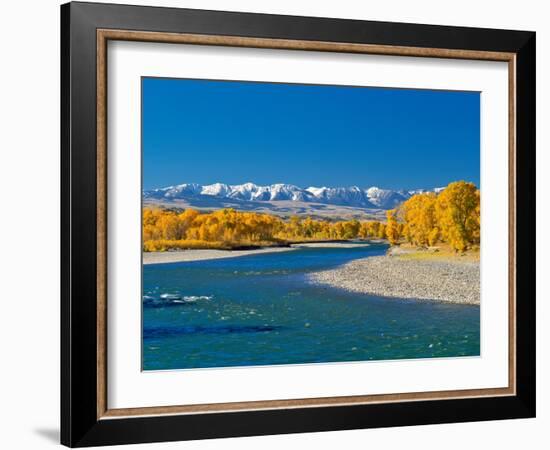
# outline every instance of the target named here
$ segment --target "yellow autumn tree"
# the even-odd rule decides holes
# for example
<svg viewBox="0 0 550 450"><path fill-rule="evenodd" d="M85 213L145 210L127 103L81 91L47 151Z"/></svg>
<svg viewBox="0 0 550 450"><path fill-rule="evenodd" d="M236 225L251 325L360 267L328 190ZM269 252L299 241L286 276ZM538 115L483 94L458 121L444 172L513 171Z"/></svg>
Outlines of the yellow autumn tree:
<svg viewBox="0 0 550 450"><path fill-rule="evenodd" d="M180 224L175 213L168 213L160 216L157 222L157 226L162 234L162 239L173 240L177 240L182 238L181 233L181 229Z"/></svg>
<svg viewBox="0 0 550 450"><path fill-rule="evenodd" d="M480 196L478 191L473 183L461 181L451 183L438 195L435 207L435 211L442 238L456 251L464 251L477 240L479 243L479 214Z"/></svg>
<svg viewBox="0 0 550 450"><path fill-rule="evenodd" d="M401 232L401 228L399 224L396 219L396 210L390 210L386 212L387 221L385 233L388 240L391 245L395 245L399 243Z"/></svg>
<svg viewBox="0 0 550 450"><path fill-rule="evenodd" d="M361 222L358 234L360 238L365 239L369 237L369 229L368 222L364 221L365 222Z"/></svg>
<svg viewBox="0 0 550 450"><path fill-rule="evenodd" d="M480 201L480 193L479 188L476 192L476 206L468 218L466 226L470 232L471 244L475 244L480 245L480 206L481 208Z"/></svg>
<svg viewBox="0 0 550 450"><path fill-rule="evenodd" d="M380 229L381 223L377 221L373 221L369 222L369 227L370 231L369 233L369 237L377 237L377 239L380 235ZM382 233L382 237L384 237L384 233Z"/></svg>
<svg viewBox="0 0 550 450"><path fill-rule="evenodd" d="M437 240L439 233L437 226L435 211L435 207L437 196L433 193L417 194L408 199L401 207L401 213L407 226L407 238L412 244L423 246L433 245Z"/></svg>
<svg viewBox="0 0 550 450"><path fill-rule="evenodd" d="M386 237L386 224L382 223L379 223L377 237L381 239L387 238Z"/></svg>
<svg viewBox="0 0 550 450"><path fill-rule="evenodd" d="M252 212L243 212L232 209L224 209L211 212L201 212L192 209L178 210L155 208L144 208L142 218L143 247L145 251L160 251L169 249L202 248L232 248L253 245L277 245L281 243L331 239L335 240L354 239L386 238L394 246L403 237L412 244L431 247L439 241L447 242L458 252L480 243L480 191L471 183L460 181L451 184L438 195L434 193L415 194L396 209L387 212L385 223L375 220L358 221L357 219L343 220L317 219L295 215L286 220L275 215Z"/></svg>

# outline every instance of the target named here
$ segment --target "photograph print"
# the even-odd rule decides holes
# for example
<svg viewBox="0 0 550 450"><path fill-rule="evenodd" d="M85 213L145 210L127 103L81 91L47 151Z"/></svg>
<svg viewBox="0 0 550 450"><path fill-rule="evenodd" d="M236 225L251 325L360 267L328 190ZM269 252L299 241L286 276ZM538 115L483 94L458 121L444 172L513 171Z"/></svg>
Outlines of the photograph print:
<svg viewBox="0 0 550 450"><path fill-rule="evenodd" d="M344 363L435 358L480 357L480 92L348 86L142 77L142 367L144 371L326 363Z"/></svg>

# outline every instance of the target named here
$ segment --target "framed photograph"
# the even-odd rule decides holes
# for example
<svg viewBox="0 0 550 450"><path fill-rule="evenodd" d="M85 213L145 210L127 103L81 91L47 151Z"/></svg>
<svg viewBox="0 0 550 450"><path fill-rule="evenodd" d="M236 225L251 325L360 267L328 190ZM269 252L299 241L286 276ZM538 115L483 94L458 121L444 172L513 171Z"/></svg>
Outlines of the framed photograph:
<svg viewBox="0 0 550 450"><path fill-rule="evenodd" d="M62 443L70 447L535 417L535 32L531 32L70 2L61 7L62 339Z"/></svg>

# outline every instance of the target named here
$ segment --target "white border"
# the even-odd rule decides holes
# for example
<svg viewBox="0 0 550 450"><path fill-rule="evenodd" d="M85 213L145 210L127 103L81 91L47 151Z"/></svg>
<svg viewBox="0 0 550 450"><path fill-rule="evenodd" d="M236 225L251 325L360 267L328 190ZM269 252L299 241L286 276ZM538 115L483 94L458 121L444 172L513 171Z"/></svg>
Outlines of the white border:
<svg viewBox="0 0 550 450"><path fill-rule="evenodd" d="M108 408L120 408L375 394L506 387L508 381L508 63L496 62L258 49L110 41L108 45L108 226ZM140 211L141 205L140 111L140 76L156 76L392 87L400 87L481 91L481 122L482 260L481 275L482 297L481 357L374 362L298 365L155 372L140 371L141 333L140 303L141 299Z"/></svg>

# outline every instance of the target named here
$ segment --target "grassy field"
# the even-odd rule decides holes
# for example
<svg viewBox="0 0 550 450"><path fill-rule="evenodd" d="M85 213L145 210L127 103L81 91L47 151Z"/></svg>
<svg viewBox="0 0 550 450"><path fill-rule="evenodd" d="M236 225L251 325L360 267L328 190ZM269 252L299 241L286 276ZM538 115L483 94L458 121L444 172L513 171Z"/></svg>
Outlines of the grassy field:
<svg viewBox="0 0 550 450"><path fill-rule="evenodd" d="M456 252L447 244L441 243L434 247L422 248L408 244L401 244L400 246L392 247L389 252L389 254L403 260L430 260L453 261L475 262L479 262L480 256L480 252L478 247L462 252Z"/></svg>

